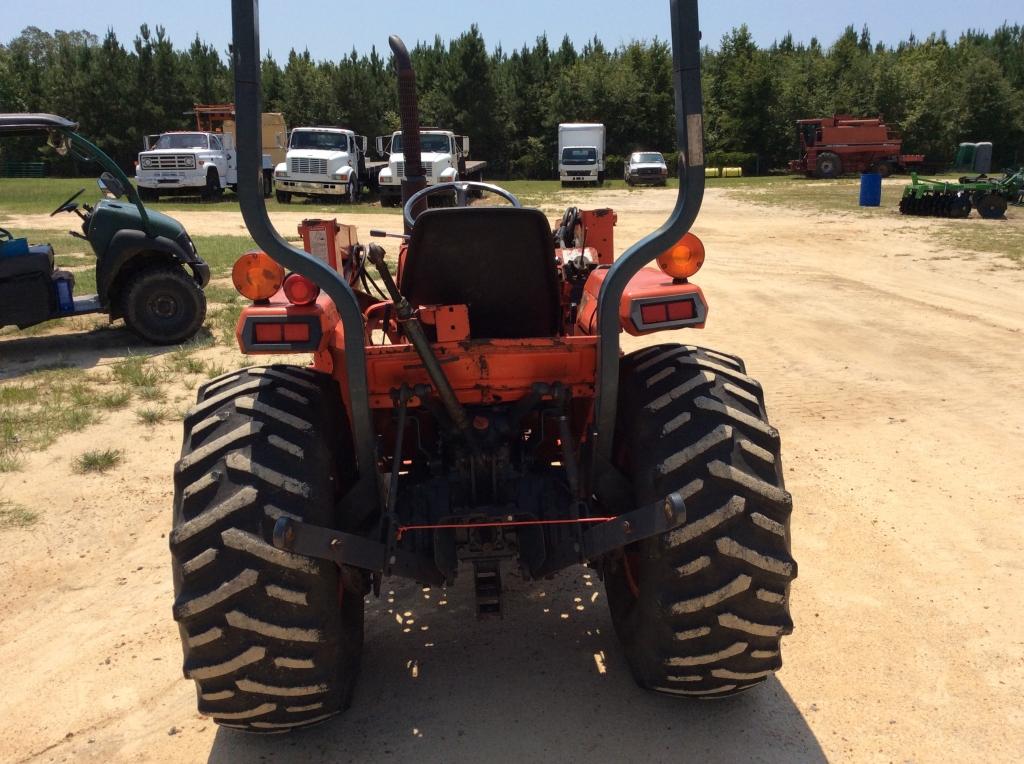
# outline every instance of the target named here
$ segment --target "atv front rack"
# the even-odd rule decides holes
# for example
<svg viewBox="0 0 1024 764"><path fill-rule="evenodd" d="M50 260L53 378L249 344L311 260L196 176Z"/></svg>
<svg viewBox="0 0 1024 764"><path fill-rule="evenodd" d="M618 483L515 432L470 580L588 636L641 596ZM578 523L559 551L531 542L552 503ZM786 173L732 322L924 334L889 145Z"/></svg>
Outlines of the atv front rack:
<svg viewBox="0 0 1024 764"><path fill-rule="evenodd" d="M681 527L686 521L685 504L680 494L674 492L664 499L615 517L525 521L515 520L472 523L448 523L401 527L401 533L417 530L433 530L435 534L449 532L458 528L509 527L521 528L557 524L580 526L590 524L576 537L549 551L545 565L533 575L549 575L571 565L592 562L627 545L663 534ZM384 544L364 537L298 521L288 517L281 517L276 522L273 533L273 544L279 549L300 555L332 561L338 565L358 568L382 577L395 576L413 579L421 584L436 585L450 583L433 558L405 550L398 546L399 536Z"/></svg>

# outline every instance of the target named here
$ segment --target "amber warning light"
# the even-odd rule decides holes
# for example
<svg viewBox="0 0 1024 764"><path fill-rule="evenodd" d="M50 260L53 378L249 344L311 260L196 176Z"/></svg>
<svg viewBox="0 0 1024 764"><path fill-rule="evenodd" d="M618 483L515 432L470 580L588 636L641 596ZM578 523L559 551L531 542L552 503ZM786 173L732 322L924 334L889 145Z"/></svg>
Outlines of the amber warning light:
<svg viewBox="0 0 1024 764"><path fill-rule="evenodd" d="M682 239L657 258L657 262L662 271L674 279L683 280L690 278L700 270L705 260L705 249L703 244L697 236L688 232Z"/></svg>
<svg viewBox="0 0 1024 764"><path fill-rule="evenodd" d="M263 252L255 251L242 255L235 263L232 270L232 281L238 292L247 298L255 302L267 300L279 291L284 281L285 273L283 267Z"/></svg>

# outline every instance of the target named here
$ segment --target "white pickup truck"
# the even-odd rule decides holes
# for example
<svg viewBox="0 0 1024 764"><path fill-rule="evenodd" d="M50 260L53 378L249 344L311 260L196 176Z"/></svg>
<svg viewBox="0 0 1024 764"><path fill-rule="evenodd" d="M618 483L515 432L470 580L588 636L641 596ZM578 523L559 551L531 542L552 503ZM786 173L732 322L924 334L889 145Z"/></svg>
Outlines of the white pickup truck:
<svg viewBox="0 0 1024 764"><path fill-rule="evenodd" d="M352 130L330 127L300 127L291 130L285 162L276 167L274 177L276 200L281 203L290 203L293 196L317 197L322 196L337 197L350 204L358 201L362 186L366 179L365 153L367 146L367 137L354 134Z"/></svg>
<svg viewBox="0 0 1024 764"><path fill-rule="evenodd" d="M421 161L428 186L459 180L482 181L486 161L479 160L469 161L469 138L449 131L433 129L425 129L420 131L421 145ZM376 139L377 153L382 156L388 155L386 166L381 167L377 176L379 193L382 206L397 205L401 199L401 181L406 178L401 131L396 131L390 136L381 136Z"/></svg>
<svg viewBox="0 0 1024 764"><path fill-rule="evenodd" d="M146 151L139 153L136 165L136 182L140 196L145 201L157 201L161 195L182 194L199 194L205 200L219 200L226 187L234 190L237 185L237 159L232 135L198 132L170 132L155 136L146 136Z"/></svg>

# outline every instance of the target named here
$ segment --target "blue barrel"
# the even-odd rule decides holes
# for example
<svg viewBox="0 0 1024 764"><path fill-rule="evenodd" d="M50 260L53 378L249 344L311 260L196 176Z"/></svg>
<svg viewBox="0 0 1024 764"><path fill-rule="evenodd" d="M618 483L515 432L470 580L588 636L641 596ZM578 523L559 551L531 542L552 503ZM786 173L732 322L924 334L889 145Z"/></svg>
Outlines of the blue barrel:
<svg viewBox="0 0 1024 764"><path fill-rule="evenodd" d="M863 173L861 176L860 199L860 206L865 207L879 207L881 204L882 190L882 176L878 173Z"/></svg>

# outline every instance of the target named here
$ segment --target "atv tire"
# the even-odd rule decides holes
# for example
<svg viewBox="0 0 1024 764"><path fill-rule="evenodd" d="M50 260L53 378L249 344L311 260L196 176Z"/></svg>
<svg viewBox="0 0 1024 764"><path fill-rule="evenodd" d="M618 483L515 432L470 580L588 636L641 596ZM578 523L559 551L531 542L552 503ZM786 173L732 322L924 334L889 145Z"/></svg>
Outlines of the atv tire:
<svg viewBox="0 0 1024 764"><path fill-rule="evenodd" d="M664 344L623 358L616 451L618 465L633 482L635 506L643 506L678 490L686 504L686 523L675 531L631 545L604 565L605 580L613 622L638 685L663 693L709 699L727 697L759 684L781 666L780 639L793 630L788 608L789 587L798 570L790 554L791 497L784 489L777 431L767 423L761 386L747 375L740 359L698 348Z"/></svg>
<svg viewBox="0 0 1024 764"><path fill-rule="evenodd" d="M275 522L281 515L331 527L337 524L336 501L349 479L342 465L352 462L350 440L337 385L328 377L294 366L270 366L239 371L211 381L200 390L197 404L186 416L182 456L176 466L173 528L170 537L175 595L174 613L183 642L185 676L196 681L199 711L221 725L267 734L314 724L346 709L350 703L363 645L364 582L355 570L279 550L270 543Z"/></svg>
<svg viewBox="0 0 1024 764"><path fill-rule="evenodd" d="M126 326L145 341L158 345L180 344L192 338L201 328L206 315L207 305L205 294L196 281L180 267L175 266L149 267L134 276L124 288L121 304L121 310Z"/></svg>

